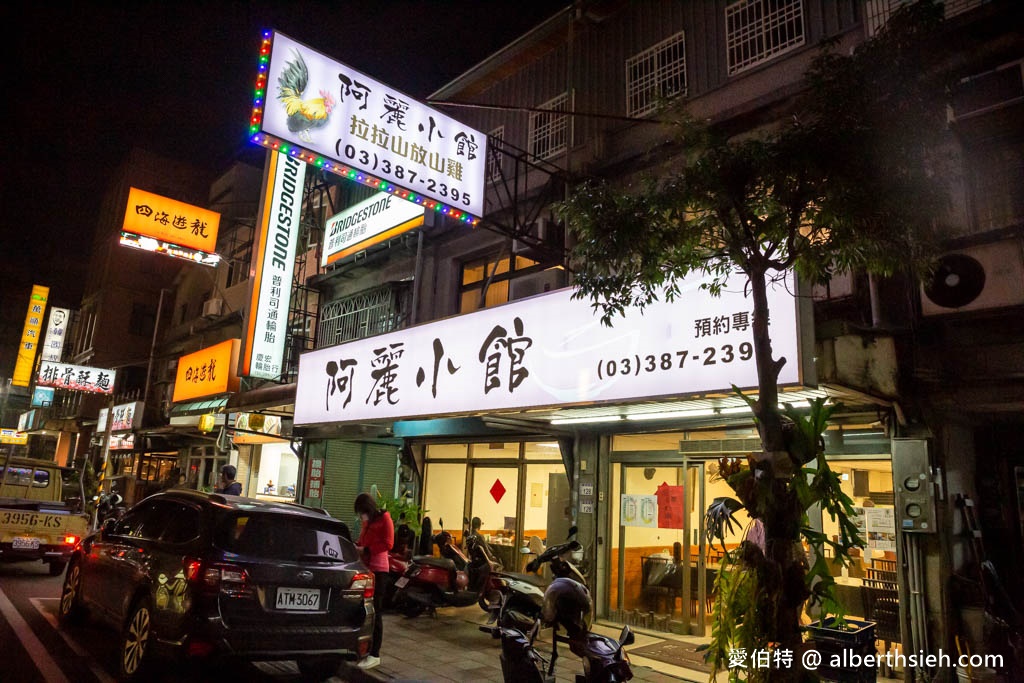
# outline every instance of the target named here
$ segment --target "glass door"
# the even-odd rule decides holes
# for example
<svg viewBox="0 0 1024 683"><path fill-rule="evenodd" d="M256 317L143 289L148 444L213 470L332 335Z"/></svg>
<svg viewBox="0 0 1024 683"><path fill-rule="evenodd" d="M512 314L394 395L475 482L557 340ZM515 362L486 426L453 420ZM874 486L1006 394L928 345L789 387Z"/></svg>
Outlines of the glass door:
<svg viewBox="0 0 1024 683"><path fill-rule="evenodd" d="M494 554L506 570L518 570L519 545L517 531L519 516L519 465L472 465L471 470L471 489L469 511L469 522L478 519L480 526L477 532L484 536ZM461 528L462 520L453 520L447 525L454 535L457 524Z"/></svg>
<svg viewBox="0 0 1024 683"><path fill-rule="evenodd" d="M621 463L613 468L611 522L615 542L610 560L609 603L612 618L625 623L666 631L673 630L673 622L678 622L687 610L688 601L684 597L684 518L686 485L683 468L676 464L631 464Z"/></svg>

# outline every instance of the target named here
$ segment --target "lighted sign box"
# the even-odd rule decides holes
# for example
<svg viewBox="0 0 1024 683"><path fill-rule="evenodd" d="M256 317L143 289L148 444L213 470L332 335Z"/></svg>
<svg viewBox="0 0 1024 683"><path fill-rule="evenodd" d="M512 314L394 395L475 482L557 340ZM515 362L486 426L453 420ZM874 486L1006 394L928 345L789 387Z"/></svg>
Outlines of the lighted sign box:
<svg viewBox="0 0 1024 683"><path fill-rule="evenodd" d="M67 322L70 315L69 309L53 307L50 311L46 334L41 353L42 360L60 362L67 327Z"/></svg>
<svg viewBox="0 0 1024 683"><path fill-rule="evenodd" d="M573 289L565 289L383 335L305 353L301 356L295 410L295 425L432 416L675 397L757 387L757 377L752 341L753 302L744 294L739 276L716 298L700 288L701 280L693 277L679 284L681 292L674 303L657 302L643 311L631 309L611 327L603 325L587 300L572 300ZM801 383L801 338L793 278L789 277L770 287L771 329L774 353L789 359L778 378L781 386Z"/></svg>
<svg viewBox="0 0 1024 683"><path fill-rule="evenodd" d="M421 206L399 199L386 192L380 192L332 217L326 221L322 261L324 266L415 228L424 224L425 211Z"/></svg>
<svg viewBox="0 0 1024 683"><path fill-rule="evenodd" d="M122 230L121 245L152 251L207 264L215 264L220 259L215 254L220 217L219 213L131 187Z"/></svg>
<svg viewBox="0 0 1024 683"><path fill-rule="evenodd" d="M15 386L29 387L31 377L35 362L36 352L39 344L43 318L48 299L49 288L41 285L34 285L31 292L29 308L26 317L11 383Z"/></svg>
<svg viewBox="0 0 1024 683"><path fill-rule="evenodd" d="M247 310L245 345L240 373L244 376L275 380L281 376L286 342L295 258L300 229L300 218L306 167L304 163L280 153L269 154L264 180L264 192L260 207L260 226L253 255L253 275L251 279L250 304Z"/></svg>
<svg viewBox="0 0 1024 683"><path fill-rule="evenodd" d="M140 401L137 401L128 403L116 405L113 409L113 418L111 426L111 431L116 432L136 429L141 426L144 409L144 404Z"/></svg>
<svg viewBox="0 0 1024 683"><path fill-rule="evenodd" d="M89 393L112 394L116 375L115 370L44 361L40 365L35 385L40 386Z"/></svg>
<svg viewBox="0 0 1024 683"><path fill-rule="evenodd" d="M172 401L179 402L238 390L240 381L236 371L240 343L240 339L230 339L179 358Z"/></svg>
<svg viewBox="0 0 1024 683"><path fill-rule="evenodd" d="M278 32L265 31L260 53L253 111L249 131L252 142L289 154L323 169L414 202L435 211L469 223L482 215L487 143L486 135L344 64L334 60Z"/></svg>
<svg viewBox="0 0 1024 683"><path fill-rule="evenodd" d="M13 429L3 428L0 431L0 444L23 445L27 445L28 435L22 432Z"/></svg>

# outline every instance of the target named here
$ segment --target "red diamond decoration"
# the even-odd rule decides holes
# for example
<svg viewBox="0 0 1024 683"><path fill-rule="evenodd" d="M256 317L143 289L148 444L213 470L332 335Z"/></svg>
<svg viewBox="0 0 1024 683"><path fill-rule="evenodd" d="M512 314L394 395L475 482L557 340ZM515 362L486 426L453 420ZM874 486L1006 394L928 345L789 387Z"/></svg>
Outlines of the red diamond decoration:
<svg viewBox="0 0 1024 683"><path fill-rule="evenodd" d="M496 503L500 503L501 499L507 491L500 481L500 479L496 479L489 492Z"/></svg>

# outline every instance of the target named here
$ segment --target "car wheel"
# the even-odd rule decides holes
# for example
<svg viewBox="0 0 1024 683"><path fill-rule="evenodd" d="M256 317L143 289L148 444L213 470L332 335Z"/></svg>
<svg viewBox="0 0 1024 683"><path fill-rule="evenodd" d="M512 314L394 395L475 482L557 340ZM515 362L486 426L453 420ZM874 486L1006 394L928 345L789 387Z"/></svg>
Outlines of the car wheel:
<svg viewBox="0 0 1024 683"><path fill-rule="evenodd" d="M58 560L49 562L49 576L57 576L64 572L64 571L68 563L61 561Z"/></svg>
<svg viewBox="0 0 1024 683"><path fill-rule="evenodd" d="M302 677L302 681L317 682L322 681L337 674L343 660L341 656L327 656L297 660L297 665Z"/></svg>
<svg viewBox="0 0 1024 683"><path fill-rule="evenodd" d="M81 564L77 561L72 561L63 581L60 600L58 608L58 618L61 623L73 623L81 621L85 613L81 597Z"/></svg>
<svg viewBox="0 0 1024 683"><path fill-rule="evenodd" d="M128 681L140 680L144 668L148 661L147 656L152 623L152 612L148 598L139 598L133 603L121 633L119 652L119 672L121 680Z"/></svg>

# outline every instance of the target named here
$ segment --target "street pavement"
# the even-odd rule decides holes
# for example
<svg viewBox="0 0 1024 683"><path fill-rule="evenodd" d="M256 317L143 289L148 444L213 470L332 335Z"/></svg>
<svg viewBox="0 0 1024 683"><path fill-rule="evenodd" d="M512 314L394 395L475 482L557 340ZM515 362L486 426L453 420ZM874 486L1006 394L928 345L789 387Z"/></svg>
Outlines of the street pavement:
<svg viewBox="0 0 1024 683"><path fill-rule="evenodd" d="M434 617L426 615L414 618L392 613L384 613L384 633L381 651L381 664L373 669L363 670L354 665L346 665L339 674L341 680L357 683L379 683L383 681L418 682L501 682L500 642L478 629L486 620L486 614L476 605L468 607L439 609ZM658 683L683 680L704 683L708 680L708 674L684 669L634 656L630 658L635 682ZM575 674L582 673L582 662L569 651L567 646L560 646L555 673L557 681L574 681ZM638 633L635 644L626 649L636 649L663 639ZM618 629L596 625L594 630L605 635L618 636ZM550 640L543 636L544 643L539 643L544 656L550 651Z"/></svg>

